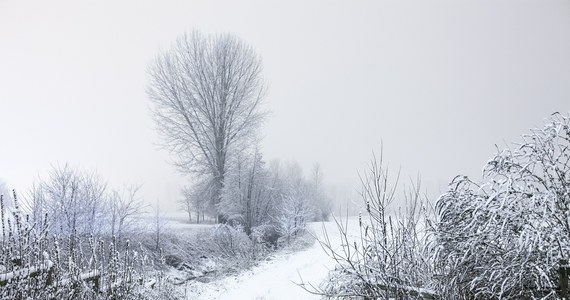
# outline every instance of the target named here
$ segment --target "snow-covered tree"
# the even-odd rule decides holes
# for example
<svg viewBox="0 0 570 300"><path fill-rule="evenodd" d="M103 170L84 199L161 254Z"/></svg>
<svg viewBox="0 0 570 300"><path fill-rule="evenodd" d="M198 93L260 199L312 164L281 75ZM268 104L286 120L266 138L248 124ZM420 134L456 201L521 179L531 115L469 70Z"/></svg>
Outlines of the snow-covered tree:
<svg viewBox="0 0 570 300"><path fill-rule="evenodd" d="M183 172L211 178L213 203L217 208L221 200L221 195L232 156L239 152L249 144L250 139L255 133L264 116L260 108L265 92L261 61L254 49L235 36L229 34L205 36L196 31L180 37L170 49L160 54L149 67L150 81L147 92L153 104L153 113L158 129L164 140L165 147L173 154L176 166Z"/></svg>
<svg viewBox="0 0 570 300"><path fill-rule="evenodd" d="M213 206L211 194L212 192L212 187L211 180L207 177L192 184L183 187L181 190L182 197L179 203L184 211L187 212L190 223L192 219L191 215L193 211L196 215L196 223L200 223L201 220L204 221L206 212L211 215L215 210Z"/></svg>
<svg viewBox="0 0 570 300"><path fill-rule="evenodd" d="M477 183L464 176L458 176L451 183L448 191L441 196L437 204L439 219L436 234L439 246L437 255L438 271L441 276L441 289L444 297L478 299L512 299L557 298L555 290L558 284L556 271L561 258L567 259L570 252L570 117L555 113L542 128L533 130L522 137L522 141L511 148L501 150L485 164L483 182Z"/></svg>
<svg viewBox="0 0 570 300"><path fill-rule="evenodd" d="M240 224L249 236L252 232L253 228L270 223L272 214L274 214L276 202L280 192L276 185L279 179L277 173L271 173L265 166L261 153L255 151L251 157L241 156L232 170L228 175L222 203L219 211L223 212L229 221Z"/></svg>
<svg viewBox="0 0 570 300"><path fill-rule="evenodd" d="M113 190L109 196L108 201L109 201L107 211L108 217L110 224L110 232L112 236L115 235L120 239L124 232L132 229L132 226L135 221L135 217L143 212L145 205L139 195L140 186L136 185L130 185L125 187L122 191Z"/></svg>
<svg viewBox="0 0 570 300"><path fill-rule="evenodd" d="M278 230L289 245L291 237L305 229L307 222L312 221L316 213L315 203L313 198L315 195L310 182L307 181L303 175L302 168L296 163L292 162L283 165L280 169L281 175L281 200L278 206L278 211L275 218L277 222Z"/></svg>
<svg viewBox="0 0 570 300"><path fill-rule="evenodd" d="M276 218L278 231L283 237L288 245L290 242L292 237L305 229L307 222L311 221L314 215L312 207L310 206L307 198L308 194L307 190L302 187L298 187L301 189L292 189L286 194L284 194L280 205L277 218Z"/></svg>
<svg viewBox="0 0 570 300"><path fill-rule="evenodd" d="M191 223L192 221L192 213L194 210L193 200L192 193L192 186L185 186L181 188L181 193L182 197L178 200L178 204L179 204L181 209L185 211L188 215L188 222ZM199 214L198 212L198 216L199 218Z"/></svg>
<svg viewBox="0 0 570 300"><path fill-rule="evenodd" d="M324 178L322 170L319 163L315 163L311 171L310 185L311 187L311 197L315 207L314 221L328 221L329 217L332 212L332 202L330 198L325 191L325 187L323 182Z"/></svg>
<svg viewBox="0 0 570 300"><path fill-rule="evenodd" d="M26 203L32 213L36 214L35 218L41 218L41 215L48 214L51 230L55 233L61 233L69 235L97 233L102 230L107 220L107 212L106 185L97 174L84 172L73 168L67 165L53 167L47 179L35 184Z"/></svg>

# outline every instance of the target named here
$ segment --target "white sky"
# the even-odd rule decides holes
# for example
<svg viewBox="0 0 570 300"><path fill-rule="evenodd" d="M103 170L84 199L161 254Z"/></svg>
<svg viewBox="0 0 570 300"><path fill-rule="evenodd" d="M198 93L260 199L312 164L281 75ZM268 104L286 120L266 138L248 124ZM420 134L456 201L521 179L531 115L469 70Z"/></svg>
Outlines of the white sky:
<svg viewBox="0 0 570 300"><path fill-rule="evenodd" d="M428 190L435 195L456 173L478 176L483 165L494 152L494 145L516 140L532 126L540 126L551 112L570 112L570 1L478 0L418 1L173 1L50 1L0 0L0 178L20 190L26 189L35 178L46 173L52 164L67 163L87 169L94 169L114 187L126 183L142 183L144 196L150 201L160 200L171 207L178 196L178 186L185 181L168 163L168 154L154 145L159 141L150 116L145 88L147 78L145 68L159 50L167 47L181 33L195 29L210 32L233 32L255 47L264 60L265 75L270 85L267 107L273 112L264 128L263 151L267 159L297 160L307 171L315 161L320 162L328 184L348 186L356 182L356 170L364 167L374 148L378 152L383 140L386 159L394 169L401 166L405 177L420 173Z"/></svg>

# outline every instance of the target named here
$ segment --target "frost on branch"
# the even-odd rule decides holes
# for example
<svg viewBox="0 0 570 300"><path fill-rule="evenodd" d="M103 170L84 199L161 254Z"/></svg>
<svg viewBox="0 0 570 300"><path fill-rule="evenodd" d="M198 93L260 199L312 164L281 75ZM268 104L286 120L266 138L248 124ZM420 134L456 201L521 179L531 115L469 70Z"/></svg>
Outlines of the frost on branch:
<svg viewBox="0 0 570 300"><path fill-rule="evenodd" d="M366 213L359 215L357 229L349 220L335 219L339 232L341 247L336 247L337 241L332 240L332 235L324 231L324 238L319 241L324 250L337 262L336 268L329 274L329 278L318 287L301 284L309 292L337 299L413 299L418 298L433 299L435 294L433 290L431 277L433 264L430 254L429 235L424 231L428 226L428 212L426 199L422 196L419 182L403 192L403 197L399 199L398 175L393 182L387 168L382 163L382 157L378 160L374 157L366 173L361 177L362 187L361 196L366 208ZM399 200L400 207L394 207Z"/></svg>
<svg viewBox="0 0 570 300"><path fill-rule="evenodd" d="M477 184L465 177L459 176L452 181L449 190L438 199L437 210L440 218L436 234L439 247L436 256L438 271L441 275L440 284L444 297L485 299L504 298L516 299L527 298L557 298L555 291L558 284L557 271L559 259L567 257L570 252L570 126L570 119L557 113L553 115L542 129L535 129L523 136L522 141L513 149L500 150L484 167L484 179L482 184Z"/></svg>

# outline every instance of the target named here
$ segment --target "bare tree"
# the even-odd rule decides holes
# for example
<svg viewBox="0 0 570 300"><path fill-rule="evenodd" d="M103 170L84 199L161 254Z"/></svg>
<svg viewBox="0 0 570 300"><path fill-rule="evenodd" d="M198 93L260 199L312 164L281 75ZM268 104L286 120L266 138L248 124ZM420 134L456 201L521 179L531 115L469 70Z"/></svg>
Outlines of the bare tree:
<svg viewBox="0 0 570 300"><path fill-rule="evenodd" d="M258 150L249 157L240 157L236 165L228 175L226 184L224 189L222 213L226 216L231 223L237 223L242 225L247 235L251 235L255 227L268 224L271 220L270 216L275 209L280 192L276 187L278 179L277 174L272 174L266 167L261 154Z"/></svg>
<svg viewBox="0 0 570 300"><path fill-rule="evenodd" d="M153 114L158 129L164 140L164 145L173 155L175 164L182 172L205 175L212 179L213 191L212 200L215 205L219 204L230 157L235 153L246 146L249 139L255 132L264 115L259 108L265 94L265 88L261 73L262 67L260 58L251 47L235 36L228 34L209 36L204 36L197 32L180 37L169 50L160 54L148 69L150 80L147 92L153 104ZM218 221L223 221L223 216L218 213Z"/></svg>
<svg viewBox="0 0 570 300"><path fill-rule="evenodd" d="M316 207L315 217L315 221L328 221L330 215L332 211L332 203L329 197L326 195L323 182L323 173L319 163L314 163L311 174L312 197Z"/></svg>
<svg viewBox="0 0 570 300"><path fill-rule="evenodd" d="M306 180L303 175L303 171L300 165L295 162L290 162L283 165L281 172L282 184L280 193L281 197L278 207L278 212L275 218L277 225L277 230L282 236L282 240L290 244L292 238L305 229L307 222L311 221L315 215L315 204L312 200L311 182Z"/></svg>
<svg viewBox="0 0 570 300"><path fill-rule="evenodd" d="M41 180L33 186L30 196L26 204L32 213L32 217L38 221L41 216L45 213L49 214L51 228L55 232L70 235L95 233L101 230L105 219L105 205L106 185L96 173L87 173L73 168L66 164L63 166L55 166L50 173L48 179L43 181Z"/></svg>
<svg viewBox="0 0 570 300"><path fill-rule="evenodd" d="M166 231L166 223L160 208L160 202L157 198L155 205L152 218L153 242L155 249L157 252L161 250L160 246L162 242L161 240L162 234Z"/></svg>
<svg viewBox="0 0 570 300"><path fill-rule="evenodd" d="M116 190L112 191L110 197L109 210L111 230L111 234L120 238L123 232L128 229L129 225L132 225L133 217L142 213L145 206L142 200L138 195L141 185L130 185L125 187L123 191L120 192Z"/></svg>
<svg viewBox="0 0 570 300"><path fill-rule="evenodd" d="M181 189L182 198L178 201L180 205L180 208L187 212L188 216L188 222L191 223L192 221L193 203L192 191L192 187L190 186L186 186Z"/></svg>
<svg viewBox="0 0 570 300"><path fill-rule="evenodd" d="M179 202L183 210L187 212L190 223L192 219L191 215L194 211L196 215L196 223L199 224L201 217L203 222L205 219L205 214L207 210L211 214L211 210L208 204L209 204L208 199L211 198L211 185L210 187L211 180L206 179L195 183L193 185L189 185L182 188L181 192L183 196Z"/></svg>

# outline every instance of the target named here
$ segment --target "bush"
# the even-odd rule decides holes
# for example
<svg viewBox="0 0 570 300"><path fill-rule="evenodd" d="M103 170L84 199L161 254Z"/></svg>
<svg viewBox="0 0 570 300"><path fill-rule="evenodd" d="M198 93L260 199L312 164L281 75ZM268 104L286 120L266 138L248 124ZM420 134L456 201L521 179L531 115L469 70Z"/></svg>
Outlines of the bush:
<svg viewBox="0 0 570 300"><path fill-rule="evenodd" d="M253 228L251 237L254 242L261 245L265 248L272 249L276 249L278 245L278 242L281 236L279 232L276 227L277 226L271 225L261 225Z"/></svg>
<svg viewBox="0 0 570 300"><path fill-rule="evenodd" d="M381 157L379 162L374 157L366 174L361 178L363 189L361 194L368 216L359 216L357 228L349 228L349 222L335 219L340 234L341 248L331 241L326 231L324 239L319 241L324 250L337 262L337 266L329 275L328 279L318 287L303 285L309 291L331 298L352 299L362 297L366 299L394 298L414 298L422 296L429 297L433 296L431 275L432 271L432 261L430 256L429 237L424 230L428 225L422 222L428 219L427 209L425 200L420 194L419 183L403 195L404 207L398 208L397 213L390 213L393 209L393 203L396 199L397 181L393 184L389 181L388 171L383 167Z"/></svg>
<svg viewBox="0 0 570 300"><path fill-rule="evenodd" d="M241 226L232 226L225 224L221 224L214 227L212 234L213 243L217 246L218 250L225 256L229 257L252 258L252 242Z"/></svg>
<svg viewBox="0 0 570 300"><path fill-rule="evenodd" d="M142 249L133 249L127 241L122 245L113 238L109 243L91 236L83 237L75 234L50 236L48 216L40 223L33 222L21 210L14 192L13 209L7 211L3 195L0 195L0 220L2 224L2 246L0 250L0 298L7 299L149 299L147 280L144 273L147 258Z"/></svg>
<svg viewBox="0 0 570 300"><path fill-rule="evenodd" d="M487 162L482 183L478 184L460 175L451 182L448 192L441 196L436 206L440 220L436 232L439 247L436 258L438 272L441 276L440 288L445 298L502 299L558 298L555 291L558 284L556 271L561 258L567 258L570 251L570 227L568 222L570 215L570 118L555 113L542 129L535 129L523 137L522 141L514 150L504 149Z"/></svg>

